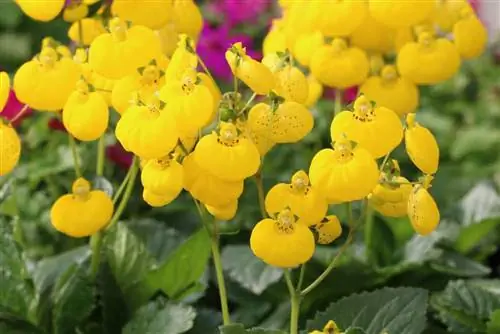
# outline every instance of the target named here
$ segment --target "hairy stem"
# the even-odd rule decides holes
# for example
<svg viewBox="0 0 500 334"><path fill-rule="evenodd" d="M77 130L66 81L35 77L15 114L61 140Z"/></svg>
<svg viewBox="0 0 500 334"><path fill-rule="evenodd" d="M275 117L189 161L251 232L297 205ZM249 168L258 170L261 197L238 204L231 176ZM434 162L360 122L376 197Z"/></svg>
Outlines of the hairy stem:
<svg viewBox="0 0 500 334"><path fill-rule="evenodd" d="M290 316L290 334L298 334L298 323L300 311L300 305L301 297L299 292L294 288L290 272L289 270L285 270L284 275L287 286L289 291L291 307Z"/></svg>
<svg viewBox="0 0 500 334"><path fill-rule="evenodd" d="M82 175L79 163L77 148L75 140L72 135L68 133L69 144L71 149L73 159L74 163L75 174L77 178L81 177Z"/></svg>

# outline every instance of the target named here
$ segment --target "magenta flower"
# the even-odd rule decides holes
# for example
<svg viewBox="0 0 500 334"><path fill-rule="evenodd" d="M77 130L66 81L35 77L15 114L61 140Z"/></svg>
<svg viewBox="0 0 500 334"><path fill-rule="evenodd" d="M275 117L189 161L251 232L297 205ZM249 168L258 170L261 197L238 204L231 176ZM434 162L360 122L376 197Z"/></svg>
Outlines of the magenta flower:
<svg viewBox="0 0 500 334"><path fill-rule="evenodd" d="M6 104L0 115L2 117L7 120L17 119L13 122L13 126L17 126L21 124L24 119L32 114L33 112L31 108L29 108L24 112L22 116L18 117L18 115L24 107L24 104L18 100L13 90L11 90Z"/></svg>
<svg viewBox="0 0 500 334"><path fill-rule="evenodd" d="M231 25L235 25L243 23L253 23L257 22L261 15L269 9L271 1L267 0L220 0L212 3L210 8L216 15L220 15L222 21L227 22Z"/></svg>
<svg viewBox="0 0 500 334"><path fill-rule="evenodd" d="M115 143L117 144L107 146L106 149L106 154L107 158L123 169L129 169L132 164L133 158L133 154L129 152L125 151L125 149L119 143Z"/></svg>
<svg viewBox="0 0 500 334"><path fill-rule="evenodd" d="M225 53L232 44L236 42L242 42L247 49L247 54L252 57L260 60L262 56L260 52L253 50L253 43L252 38L246 35L237 33L232 33L230 29L227 25L222 25L215 27L208 25L204 26L197 48L198 53L214 76L224 80L229 80L232 76L231 71L225 59Z"/></svg>
<svg viewBox="0 0 500 334"><path fill-rule="evenodd" d="M64 132L67 133L67 131L63 123L60 119L59 117L54 117L48 120L48 126L51 130Z"/></svg>
<svg viewBox="0 0 500 334"><path fill-rule="evenodd" d="M355 86L343 90L342 103L344 105L346 105L352 103L356 98L358 94L358 88L359 87ZM331 99L331 100L335 99L336 91L335 89L331 88L325 88L323 97L327 99Z"/></svg>

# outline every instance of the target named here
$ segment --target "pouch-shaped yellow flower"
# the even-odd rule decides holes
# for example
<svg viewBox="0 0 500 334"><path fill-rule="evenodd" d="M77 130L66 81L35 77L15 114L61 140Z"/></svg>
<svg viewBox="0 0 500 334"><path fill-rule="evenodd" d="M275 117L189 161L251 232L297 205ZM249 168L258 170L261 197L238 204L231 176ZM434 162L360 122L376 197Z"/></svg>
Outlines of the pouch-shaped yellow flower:
<svg viewBox="0 0 500 334"><path fill-rule="evenodd" d="M94 40L96 38L102 34L106 33L106 30L101 20L94 18L85 18L81 20L81 23L77 22L73 23L68 31L68 36L72 41L76 43L80 43L86 46L90 45ZM80 41L79 23L81 24L82 34L82 40Z"/></svg>
<svg viewBox="0 0 500 334"><path fill-rule="evenodd" d="M168 23L158 30L156 32L159 38L162 49L163 54L171 58L174 52L177 47L179 36L179 32L173 20L168 22Z"/></svg>
<svg viewBox="0 0 500 334"><path fill-rule="evenodd" d="M433 174L437 172L439 161L439 147L435 138L431 132L426 128L420 125L415 119L416 114L409 114L406 119L407 125L404 136L405 138L405 145L408 155L417 168L427 174Z"/></svg>
<svg viewBox="0 0 500 334"><path fill-rule="evenodd" d="M384 53L388 53L392 51L394 46L394 30L374 19L371 15L367 15L363 21L352 33L349 38L351 45L368 51Z"/></svg>
<svg viewBox="0 0 500 334"><path fill-rule="evenodd" d="M143 199L146 203L152 207L162 207L172 202L174 198L172 198L171 194L160 195L160 194L155 193L150 190L146 188L144 188L142 195Z"/></svg>
<svg viewBox="0 0 500 334"><path fill-rule="evenodd" d="M44 47L39 55L32 60L25 63L18 69L14 77L14 81L13 85L18 99L22 102L39 111L58 111L63 108L69 96L73 91L81 73L80 67L70 58L60 57L54 49L50 47Z"/></svg>
<svg viewBox="0 0 500 334"><path fill-rule="evenodd" d="M185 34L181 34L175 50L166 69L165 74L165 79L167 83L171 80L181 80L184 74L188 70L197 68L198 61L197 57L195 53L193 53L195 47L192 39Z"/></svg>
<svg viewBox="0 0 500 334"><path fill-rule="evenodd" d="M241 195L243 191L243 180L231 182L223 180L201 168L196 162L192 153L184 158L183 163L184 176L183 181L184 187L194 198L207 205L215 207L226 207L231 203L237 200Z"/></svg>
<svg viewBox="0 0 500 334"><path fill-rule="evenodd" d="M377 20L382 23L392 27L409 27L421 22L430 17L435 7L435 1L409 0L386 0L382 1L378 0L369 0L369 10L371 15Z"/></svg>
<svg viewBox="0 0 500 334"><path fill-rule="evenodd" d="M199 8L193 0L173 0L174 4L173 11L174 9L174 22L179 32L186 34L194 40L198 40L199 35L203 27L203 18L201 12Z"/></svg>
<svg viewBox="0 0 500 334"><path fill-rule="evenodd" d="M259 152L262 157L266 155L276 144L270 137L268 131L268 125L267 120L263 126L260 121L254 122L256 119L252 118L253 122L243 122L238 123L238 128L246 138L249 138L254 144L257 148Z"/></svg>
<svg viewBox="0 0 500 334"><path fill-rule="evenodd" d="M381 71L380 76L377 75L369 77L360 87L360 92L366 96L370 100L375 102L377 106L385 107L395 112L400 116L403 116L409 113L415 112L418 105L419 97L419 92L418 88L414 83L407 79L399 76L395 66L391 65L385 65Z"/></svg>
<svg viewBox="0 0 500 334"><path fill-rule="evenodd" d="M239 201L235 200L224 206L218 207L207 205L205 205L205 206L208 212L213 216L219 220L226 221L233 219L236 214L238 207L238 202Z"/></svg>
<svg viewBox="0 0 500 334"><path fill-rule="evenodd" d="M440 220L440 214L436 203L428 191L425 185L415 185L410 194L407 208L410 221L415 231L421 235L428 235L436 229Z"/></svg>
<svg viewBox="0 0 500 334"><path fill-rule="evenodd" d="M124 20L132 22L135 25L142 25L154 29L158 29L165 25L172 17L173 7L172 0L157 0L153 1L135 0L114 0L111 6L112 14L119 17Z"/></svg>
<svg viewBox="0 0 500 334"><path fill-rule="evenodd" d="M78 87L69 97L62 112L62 117L63 123L68 132L76 138L82 141L92 141L101 137L105 132L108 126L109 116L109 111L108 106L103 96L96 92L89 91L88 84L81 80L78 85Z"/></svg>
<svg viewBox="0 0 500 334"><path fill-rule="evenodd" d="M361 84L368 76L370 67L368 57L364 51L356 47L348 47L345 41L337 38L333 40L331 44L324 45L315 52L311 58L310 69L312 74L322 83L330 87L341 88L346 88Z"/></svg>
<svg viewBox="0 0 500 334"><path fill-rule="evenodd" d="M239 181L251 176L257 172L260 165L260 155L258 150L251 140L244 137L239 134L235 125L230 123L221 122L218 135L215 131L201 138L196 147L194 153L194 157L196 164L209 173L221 179L228 181Z"/></svg>
<svg viewBox="0 0 500 334"><path fill-rule="evenodd" d="M374 107L366 96L362 95L355 100L353 112L343 111L335 116L331 124L331 136L333 140L340 140L345 136L356 142L364 148L369 151L374 158L378 158L384 156L389 153L400 144L403 138L403 126L397 114L388 108L382 107Z"/></svg>
<svg viewBox="0 0 500 334"><path fill-rule="evenodd" d="M289 65L285 65L276 72L274 74L276 84L275 91L278 95L282 97L288 101L292 101L303 104L305 103L308 97L308 83L307 79L300 69L294 66Z"/></svg>
<svg viewBox="0 0 500 334"><path fill-rule="evenodd" d="M305 103L305 106L309 108L314 106L321 97L322 97L323 93L323 86L313 75L309 74L307 78L309 90L308 91L308 97Z"/></svg>
<svg viewBox="0 0 500 334"><path fill-rule="evenodd" d="M4 109L8 99L10 92L11 87L10 86L10 79L9 75L5 72L0 72L0 113Z"/></svg>
<svg viewBox="0 0 500 334"><path fill-rule="evenodd" d="M183 167L174 159L170 157L159 159L150 159L143 168L141 174L141 181L144 188L150 192L161 197L163 205L165 205L173 201L179 195L183 188L183 177L184 179Z"/></svg>
<svg viewBox="0 0 500 334"><path fill-rule="evenodd" d="M115 132L117 138L125 149L132 152L141 158L150 159L162 158L175 148L179 137L175 125L175 120L168 108L160 103L153 102L143 106L134 106L129 108L122 116L118 122Z"/></svg>
<svg viewBox="0 0 500 334"><path fill-rule="evenodd" d="M451 32L455 23L460 19L460 13L464 7L470 7L467 0L445 0L436 2L436 6L433 12L432 17L433 21L436 23L440 30L447 32Z"/></svg>
<svg viewBox="0 0 500 334"><path fill-rule="evenodd" d="M454 42L460 54L463 59L470 59L478 57L483 53L487 45L488 35L486 27L482 23L476 16L471 8L467 6L462 11L463 18L453 25L453 34Z"/></svg>
<svg viewBox="0 0 500 334"><path fill-rule="evenodd" d="M378 183L379 175L379 169L372 155L360 145L353 148L352 142L344 139L335 142L332 149L324 149L318 152L312 160L309 171L309 176L312 186L319 190L326 198L329 203L335 203L352 201L362 199L368 195Z"/></svg>
<svg viewBox="0 0 500 334"><path fill-rule="evenodd" d="M277 143L293 143L298 141L305 137L312 129L314 125L314 119L310 111L302 105L296 102L288 101L279 105L274 112L272 107L264 103L258 103L251 109L248 115L248 123L253 132L258 136L266 137L271 141Z"/></svg>
<svg viewBox="0 0 500 334"><path fill-rule="evenodd" d="M413 187L406 178L398 176L397 177L387 178L384 173L382 180L386 183L378 184L368 198L370 206L383 215L389 217L404 217L407 213L408 200Z"/></svg>
<svg viewBox="0 0 500 334"><path fill-rule="evenodd" d="M17 133L13 127L9 124L5 124L1 119L0 121L0 176L4 176L12 171L18 163L20 157L21 149L21 142L19 137Z"/></svg>
<svg viewBox="0 0 500 334"><path fill-rule="evenodd" d="M212 121L216 118L219 107L219 104L222 98L222 94L216 82L209 76L205 73L200 72L197 76L200 81L201 85L203 85L208 88L211 94L213 103L213 109L212 114L208 122L203 126L207 126L210 125Z"/></svg>
<svg viewBox="0 0 500 334"><path fill-rule="evenodd" d="M456 46L451 42L444 38L435 38L427 32L422 32L418 38L418 42L407 43L400 50L397 59L397 65L400 75L410 80L419 85L426 85L435 84L449 79L458 71L460 64L460 55Z"/></svg>
<svg viewBox="0 0 500 334"><path fill-rule="evenodd" d="M336 240L342 233L342 227L339 220L337 216L333 215L328 215L319 223L314 227L318 235L318 239L317 240L319 244L329 244Z"/></svg>
<svg viewBox="0 0 500 334"><path fill-rule="evenodd" d="M84 3L72 2L68 5L67 5L63 12L63 19L68 22L75 22L81 20L87 16L89 12L88 6Z"/></svg>
<svg viewBox="0 0 500 334"><path fill-rule="evenodd" d="M324 2L312 2L308 0L298 0L293 2L283 15L284 21L284 31L286 38L287 47L289 50L293 49L298 37L303 34L307 34L322 29L322 10L328 5Z"/></svg>
<svg viewBox="0 0 500 334"><path fill-rule="evenodd" d="M30 17L35 20L47 22L52 20L60 13L64 6L66 0L15 0L23 12Z"/></svg>
<svg viewBox="0 0 500 334"><path fill-rule="evenodd" d="M210 122L214 112L214 103L212 94L209 88L202 84L195 69L185 71L181 80L175 80L167 81L165 85L160 91L160 98L168 104L169 109L173 114L175 118L179 134L189 135L195 133L200 129Z"/></svg>
<svg viewBox="0 0 500 334"><path fill-rule="evenodd" d="M113 213L113 204L111 199L104 191L98 190L92 190L89 182L83 178L79 178L72 184L72 193L64 195L57 199L53 205L50 212L51 222L55 229L69 236L77 238L90 236L104 228L109 222Z"/></svg>
<svg viewBox="0 0 500 334"><path fill-rule="evenodd" d="M322 33L328 37L345 37L351 35L355 30L365 19L368 13L368 6L364 1L354 0L342 0L340 1L331 1L327 2L323 5L320 24Z"/></svg>
<svg viewBox="0 0 500 334"><path fill-rule="evenodd" d="M328 204L325 197L314 187L309 184L309 179L307 175L304 171L298 171L292 176L290 184L280 183L271 188L267 194L265 200L265 208L271 217L288 207L303 223L310 225L314 225L320 222L326 215L328 208Z"/></svg>
<svg viewBox="0 0 500 334"><path fill-rule="evenodd" d="M298 36L292 49L292 53L294 57L301 65L308 67L310 63L312 57L315 52L324 45L324 37L320 30L313 32L309 33L305 33Z"/></svg>
<svg viewBox="0 0 500 334"><path fill-rule="evenodd" d="M269 69L263 64L253 59L246 54L246 50L240 42L234 44L226 51L225 56L233 74L247 85L254 92L259 95L266 95L274 88L275 84L273 75Z"/></svg>
<svg viewBox="0 0 500 334"><path fill-rule="evenodd" d="M128 29L124 21L114 17L109 24L110 33L103 34L94 39L89 49L89 65L98 73L109 79L119 79L134 72L137 68L147 65L151 59L156 59L159 63L162 53L159 37L150 29L144 26L136 25Z"/></svg>
<svg viewBox="0 0 500 334"><path fill-rule="evenodd" d="M263 55L265 56L271 53L284 52L287 48L285 31L283 29L284 23L283 19L276 19L272 21L272 25L270 30L265 37L263 43Z"/></svg>

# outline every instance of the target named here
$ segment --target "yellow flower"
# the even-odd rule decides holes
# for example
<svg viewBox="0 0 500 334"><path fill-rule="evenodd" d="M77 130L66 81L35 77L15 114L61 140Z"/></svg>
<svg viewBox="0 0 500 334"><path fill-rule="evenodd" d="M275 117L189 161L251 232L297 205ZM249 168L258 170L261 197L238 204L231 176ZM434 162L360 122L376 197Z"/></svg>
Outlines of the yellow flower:
<svg viewBox="0 0 500 334"><path fill-rule="evenodd" d="M228 181L239 181L251 176L257 172L260 165L260 156L258 150L252 141L238 134L237 128L234 124L221 122L218 135L215 131L201 138L196 147L194 153L194 158L197 164L211 174L221 179Z"/></svg>
<svg viewBox="0 0 500 334"><path fill-rule="evenodd" d="M233 74L247 85L251 90L260 95L266 95L274 88L275 84L273 75L269 69L264 65L248 56L245 49L240 42L234 44L226 51L225 56Z"/></svg>
<svg viewBox="0 0 500 334"><path fill-rule="evenodd" d="M413 187L406 178L399 176L390 176L384 173L383 173L381 178L384 183L377 185L369 196L369 204L377 211L383 215L389 217L404 217L407 213L408 200Z"/></svg>
<svg viewBox="0 0 500 334"><path fill-rule="evenodd" d="M385 107L395 112L400 116L404 116L405 114L415 112L418 105L419 97L419 92L418 88L414 83L407 79L398 75L395 66L391 65L387 65L382 68L380 76L373 76L368 78L360 87L360 92L366 96L370 100L374 101L379 106Z"/></svg>
<svg viewBox="0 0 500 334"><path fill-rule="evenodd" d="M440 1L436 2L436 7L432 16L433 20L443 32L451 32L455 23L460 19L460 15L461 11L464 7L469 7L467 0L457 0L451 1L448 0L444 1Z"/></svg>
<svg viewBox="0 0 500 334"><path fill-rule="evenodd" d="M220 102L222 98L222 94L216 82L209 76L205 73L200 72L198 75L198 79L200 80L200 84L208 88L211 94L213 103L213 111L208 121L204 126L209 126L216 117L219 107Z"/></svg>
<svg viewBox="0 0 500 334"><path fill-rule="evenodd" d="M463 18L453 25L453 33L454 41L462 58L465 59L470 59L478 57L483 53L487 45L488 35L486 28L476 16L471 8L467 5L462 11Z"/></svg>
<svg viewBox="0 0 500 334"><path fill-rule="evenodd" d="M162 51L167 57L171 57L176 49L177 47L179 36L179 32L174 22L170 21L157 31L156 32L160 40Z"/></svg>
<svg viewBox="0 0 500 334"><path fill-rule="evenodd" d="M111 10L114 16L117 16L124 20L132 22L135 25L142 25L154 29L158 29L165 25L172 17L173 7L172 0L159 0L144 2L144 0L116 0L112 2Z"/></svg>
<svg viewBox="0 0 500 334"><path fill-rule="evenodd" d="M213 216L219 220L226 221L233 219L236 214L238 207L238 202L239 201L235 200L224 206L218 207L207 205L205 205L205 206L208 212Z"/></svg>
<svg viewBox="0 0 500 334"><path fill-rule="evenodd" d="M190 154L184 158L183 163L182 161L184 171L183 186L193 197L206 205L214 207L225 207L239 198L243 191L243 180L231 182L223 180L201 168L195 161L193 154Z"/></svg>
<svg viewBox="0 0 500 334"><path fill-rule="evenodd" d="M195 53L193 53L195 47L192 39L185 34L181 34L178 41L177 46L171 58L165 73L165 79L167 83L171 80L182 80L184 73L188 70L196 68L198 61L197 57Z"/></svg>
<svg viewBox="0 0 500 334"><path fill-rule="evenodd" d="M62 119L65 127L71 135L82 141L92 141L101 137L105 132L108 126L109 114L108 106L104 98L98 92L90 92L88 84L84 80L80 80L75 91L70 95L66 103L62 112Z"/></svg>
<svg viewBox="0 0 500 334"><path fill-rule="evenodd" d="M63 19L68 22L75 22L81 20L87 16L89 11L89 10L87 5L83 3L79 3L75 2L76 3L72 3L65 8L63 12Z"/></svg>
<svg viewBox="0 0 500 334"><path fill-rule="evenodd" d="M42 111L59 111L63 108L69 96L73 91L81 73L80 67L71 59L66 57L60 58L55 49L51 47L44 47L41 51L39 55L32 60L25 63L18 69L14 77L13 87L19 100L33 108Z"/></svg>
<svg viewBox="0 0 500 334"><path fill-rule="evenodd" d="M96 72L109 79L119 79L134 72L137 68L147 65L152 58L159 62L162 54L160 42L156 34L150 29L144 26L136 25L128 29L124 21L114 17L109 24L110 33L103 34L94 39L89 49L89 64Z"/></svg>
<svg viewBox="0 0 500 334"><path fill-rule="evenodd" d="M240 131L241 131L243 136L251 140L257 148L262 158L277 144L271 138L268 132L269 129L267 121L262 124L262 122L255 118L252 118L252 122L245 121L247 122L238 121L237 126Z"/></svg>
<svg viewBox="0 0 500 334"><path fill-rule="evenodd" d="M322 5L321 21L320 23L323 34L329 37L345 37L351 35L356 28L364 21L368 13L368 7L364 1L354 0L345 0L341 1L337 1L327 2Z"/></svg>
<svg viewBox="0 0 500 334"><path fill-rule="evenodd" d="M194 40L197 40L203 26L203 18L201 12L199 8L193 0L174 0L174 22L179 32L186 34Z"/></svg>
<svg viewBox="0 0 500 334"><path fill-rule="evenodd" d="M156 195L162 198L162 206L174 201L183 189L183 176L184 178L183 167L176 160L170 157L167 157L162 159L152 159L147 161L141 172L141 181L144 188L149 193Z"/></svg>
<svg viewBox="0 0 500 334"><path fill-rule="evenodd" d="M265 56L271 53L283 52L287 49L286 40L286 36L283 30L284 23L282 19L276 19L272 21L272 25L270 30L265 37L263 43L263 55Z"/></svg>
<svg viewBox="0 0 500 334"><path fill-rule="evenodd" d="M314 119L310 111L302 105L296 102L288 101L279 105L275 112L271 106L264 103L258 103L251 109L248 115L248 123L253 132L257 135L267 138L272 142L279 143L293 143L298 141L305 137L312 129L314 125Z"/></svg>
<svg viewBox="0 0 500 334"><path fill-rule="evenodd" d="M146 188L144 188L142 196L144 201L149 205L152 207L162 207L168 204L173 200L171 196L171 194L157 194Z"/></svg>
<svg viewBox="0 0 500 334"><path fill-rule="evenodd" d="M412 42L405 45L400 49L397 60L397 65L400 75L410 80L419 85L424 85L435 84L449 79L458 71L460 64L460 55L456 46L451 42L444 38L434 38L429 32L422 32L418 38L418 42Z"/></svg>
<svg viewBox="0 0 500 334"><path fill-rule="evenodd" d="M439 161L439 147L432 133L426 128L422 126L417 122L415 120L415 114L409 114L406 119L407 125L405 132L405 145L407 153L414 164L423 172L427 174L433 174L437 172Z"/></svg>
<svg viewBox="0 0 500 334"><path fill-rule="evenodd" d="M214 103L211 91L206 86L201 84L201 80L199 79L196 70L192 69L186 71L180 81L176 80L167 81L165 85L160 91L160 97L164 102L168 103L168 106L175 118L178 132L185 135L193 134L210 122L214 114Z"/></svg>
<svg viewBox="0 0 500 334"><path fill-rule="evenodd" d="M331 243L335 240L341 235L342 231L342 227L338 218L334 215L327 216L319 223L314 227L318 235L318 244L327 244Z"/></svg>
<svg viewBox="0 0 500 334"><path fill-rule="evenodd" d="M0 143L1 141L0 150L0 176L4 176L13 170L18 163L20 157L21 149L21 142L19 137L17 133L13 127L9 124L4 124L0 119Z"/></svg>
<svg viewBox="0 0 500 334"><path fill-rule="evenodd" d="M306 99L305 106L309 108L315 105L320 98L322 97L323 93L323 86L313 75L309 74L307 78L309 87L307 101Z"/></svg>
<svg viewBox="0 0 500 334"><path fill-rule="evenodd" d="M311 73L323 84L331 87L340 88L346 88L361 84L367 77L369 73L369 60L364 51L356 47L348 47L344 40L336 38L329 44L323 46L314 53L311 59L310 65Z"/></svg>
<svg viewBox="0 0 500 334"><path fill-rule="evenodd" d="M288 207L303 223L310 225L314 225L320 222L326 214L328 209L328 204L324 196L314 187L309 184L309 179L306 173L302 170L295 173L292 177L290 184L280 183L271 188L267 194L265 200L266 211L272 216Z"/></svg>
<svg viewBox="0 0 500 334"><path fill-rule="evenodd" d="M11 87L10 86L10 79L9 75L5 72L0 72L0 112L2 112L5 107L6 103L7 103L10 92Z"/></svg>
<svg viewBox="0 0 500 334"><path fill-rule="evenodd" d="M349 140L342 139L335 142L332 149L324 149L318 152L314 157L311 163L309 171L309 175L312 186L318 189L327 199L329 203L335 203L352 201L362 199L368 195L378 183L379 175L379 171L376 163L372 155L365 149L359 145L353 148L353 144Z"/></svg>
<svg viewBox="0 0 500 334"><path fill-rule="evenodd" d="M302 65L306 67L310 65L311 58L316 51L324 45L324 39L323 34L319 31L314 31L316 32L302 34L298 36L293 48L292 51L294 58Z"/></svg>
<svg viewBox="0 0 500 334"><path fill-rule="evenodd" d="M409 27L423 21L431 15L435 7L435 1L407 0L403 1L397 0L387 0L383 1L377 0L369 0L369 6L370 14L378 21L392 27Z"/></svg>
<svg viewBox="0 0 500 334"><path fill-rule="evenodd" d="M403 128L399 117L391 110L384 107L373 107L371 103L366 96L361 96L356 99L353 112L347 111L343 111L334 118L331 124L331 136L333 140L339 140L346 136L356 142L369 151L374 158L378 158L384 156L389 153L400 144L403 138Z"/></svg>
<svg viewBox="0 0 500 334"><path fill-rule="evenodd" d="M350 44L365 50L375 52L388 53L392 51L394 47L394 30L376 20L371 15L367 15L363 22L356 28L350 37Z"/></svg>
<svg viewBox="0 0 500 334"><path fill-rule="evenodd" d="M35 20L47 22L53 20L61 11L65 3L65 0L39 0L35 1L31 0L17 0L16 2L20 7L23 12L30 17Z"/></svg>
<svg viewBox="0 0 500 334"><path fill-rule="evenodd" d="M92 235L105 227L109 222L113 213L113 204L111 198L104 192L100 190L92 190L89 182L83 178L79 178L72 184L72 193L64 195L57 199L53 205L50 212L51 222L55 229L71 237L86 237Z"/></svg>
<svg viewBox="0 0 500 334"><path fill-rule="evenodd" d="M121 117L117 124L115 132L117 138L125 149L132 152L141 158L150 159L154 159L164 157L175 148L179 137L175 127L175 120L167 107L163 105L158 101L152 100L144 106L132 106Z"/></svg>
<svg viewBox="0 0 500 334"><path fill-rule="evenodd" d="M423 185L415 185L409 197L407 209L410 221L415 231L421 235L428 235L436 229L440 220L440 215L438 207L433 198L428 191L429 184L432 179L430 176L426 176Z"/></svg>
<svg viewBox="0 0 500 334"><path fill-rule="evenodd" d="M81 20L82 32L82 41L80 41L79 22L74 22L71 26L68 32L68 36L72 41L77 43L81 43L86 46L90 45L95 39L102 34L106 33L106 30L101 20L93 18L85 18Z"/></svg>
<svg viewBox="0 0 500 334"><path fill-rule="evenodd" d="M315 248L314 236L307 226L301 222L296 220L293 214L290 210L286 209L279 213L276 219L263 219L256 225L252 231L250 239L250 245L253 252L256 256L266 263L273 266L285 268L293 268L308 261L313 255Z"/></svg>
<svg viewBox="0 0 500 334"><path fill-rule="evenodd" d="M305 103L308 97L308 83L307 79L303 73L297 67L289 65L285 65L276 72L274 74L276 85L275 90L277 94L283 98L288 101L292 101L303 104Z"/></svg>

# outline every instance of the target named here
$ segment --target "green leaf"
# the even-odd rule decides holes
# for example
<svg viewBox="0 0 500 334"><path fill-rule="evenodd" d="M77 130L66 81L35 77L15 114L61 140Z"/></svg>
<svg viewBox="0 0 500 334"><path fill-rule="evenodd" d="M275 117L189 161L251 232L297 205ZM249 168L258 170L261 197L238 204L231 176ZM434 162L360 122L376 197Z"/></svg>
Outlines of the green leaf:
<svg viewBox="0 0 500 334"><path fill-rule="evenodd" d="M106 257L117 282L124 293L135 283L144 277L153 264L153 257L148 253L144 244L124 223L118 223L110 230L105 234L105 247Z"/></svg>
<svg viewBox="0 0 500 334"><path fill-rule="evenodd" d="M450 149L450 154L453 159L460 159L472 153L493 150L496 145L500 143L500 131L490 125L485 126L483 125L476 125L476 126L461 130L456 135L455 140Z"/></svg>
<svg viewBox="0 0 500 334"><path fill-rule="evenodd" d="M138 310L131 320L125 327L122 334L135 334L139 333L148 334L177 334L184 333L193 327L194 321L196 314L194 308L187 306L159 301L155 301L149 303Z"/></svg>
<svg viewBox="0 0 500 334"><path fill-rule="evenodd" d="M433 260L430 264L432 268L440 272L448 274L453 276L466 277L478 277L485 276L491 273L491 269L485 266L478 262L468 258L459 253L454 252L450 251L443 251L440 257Z"/></svg>
<svg viewBox="0 0 500 334"><path fill-rule="evenodd" d="M473 187L464 197L461 201L460 205L462 212L462 219L461 223L466 226L482 221L489 218L494 218L500 216L500 196L493 185L490 181L482 181Z"/></svg>
<svg viewBox="0 0 500 334"><path fill-rule="evenodd" d="M161 290L171 298L175 299L182 295L188 289L194 286L198 281L206 269L210 255L210 239L205 229L200 229L195 233L170 255L165 263L157 269L148 273L144 280L137 285L135 290L140 296L140 298L150 298L156 291Z"/></svg>
<svg viewBox="0 0 500 334"><path fill-rule="evenodd" d="M34 298L33 288L27 280L27 274L24 262L20 250L15 242L13 238L11 225L5 221L0 221L0 306L8 310L9 312L28 319L28 312L31 302Z"/></svg>
<svg viewBox="0 0 500 334"><path fill-rule="evenodd" d="M92 284L89 278L86 274L83 268L73 265L61 276L55 286L52 294L53 310L53 328L55 334L71 333L89 316L94 307L94 293Z"/></svg>
<svg viewBox="0 0 500 334"><path fill-rule="evenodd" d="M370 211L365 214L370 215L365 228L365 240L367 259L371 264L382 267L387 266L394 263L394 259L396 242L392 229L388 226L386 222L373 214L373 211Z"/></svg>
<svg viewBox="0 0 500 334"><path fill-rule="evenodd" d="M500 223L500 219L497 218L493 219L486 219L474 224L472 224L461 229L460 233L455 243L455 249L460 252L466 254L470 252L476 247L482 243L487 237L492 235L496 236L495 230L497 230Z"/></svg>
<svg viewBox="0 0 500 334"><path fill-rule="evenodd" d="M490 317L490 321L487 324L487 334L496 334L500 333L500 309L497 309L492 313Z"/></svg>
<svg viewBox="0 0 500 334"><path fill-rule="evenodd" d="M219 332L218 328L222 320L221 313L217 311L209 309L198 308L196 317L194 323L193 327L186 333L191 334L218 334Z"/></svg>
<svg viewBox="0 0 500 334"><path fill-rule="evenodd" d="M224 248L222 255L222 262L227 273L233 280L239 283L244 287L251 291L255 294L260 295L266 288L280 280L283 275L283 270L278 268L267 265L255 256L247 245L232 245Z"/></svg>
<svg viewBox="0 0 500 334"><path fill-rule="evenodd" d="M334 320L341 329L346 329L350 327L357 328L365 330L367 334L379 334L384 332L393 333L420 334L426 326L426 315L428 295L426 290L415 288L383 288L383 289L351 295L331 304L324 312L317 313L315 317L307 322L307 330L312 330L322 328L330 320Z"/></svg>
<svg viewBox="0 0 500 334"><path fill-rule="evenodd" d="M232 324L230 325L220 326L219 329L221 334L251 334L249 333L256 334L286 334L286 332L280 330L268 329L258 328L254 328L246 330L242 324Z"/></svg>
<svg viewBox="0 0 500 334"><path fill-rule="evenodd" d="M18 5L16 5L14 1L10 2L2 1L0 4L0 26L7 28L14 28L20 24L22 20L22 12Z"/></svg>

